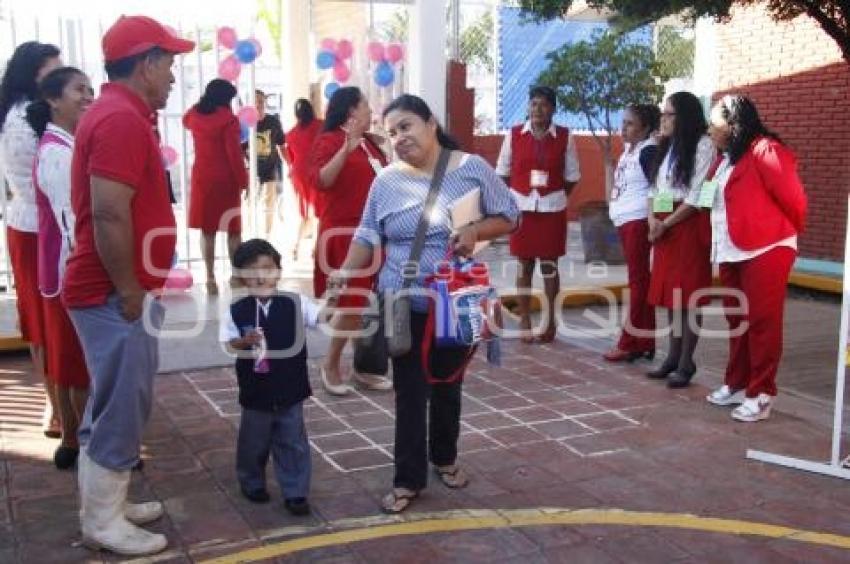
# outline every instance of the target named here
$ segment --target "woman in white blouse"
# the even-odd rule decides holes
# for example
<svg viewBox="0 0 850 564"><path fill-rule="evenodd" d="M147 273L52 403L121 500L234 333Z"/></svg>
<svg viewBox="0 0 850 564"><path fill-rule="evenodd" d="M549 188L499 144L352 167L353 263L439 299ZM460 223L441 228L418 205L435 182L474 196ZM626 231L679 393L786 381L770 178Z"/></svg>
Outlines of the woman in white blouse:
<svg viewBox="0 0 850 564"><path fill-rule="evenodd" d="M17 307L21 337L29 343L34 372L43 376L48 399L44 415L44 433L49 437L58 437L60 433L55 407L55 396L52 383L44 369L44 344L43 312L36 279L36 235L38 224L34 192L32 184L32 169L37 141L35 134L25 118L25 108L38 94L38 81L51 70L61 65L59 49L52 45L31 41L19 45L8 62L0 87L0 154L6 182L12 194L12 199L6 211L7 243L17 296Z"/></svg>
<svg viewBox="0 0 850 564"><path fill-rule="evenodd" d="M712 273L709 253L711 237L708 213L699 209L700 186L712 173L712 165L716 165L716 151L707 133L707 124L700 101L692 93L681 91L666 98L661 114L659 147L652 176L653 184L649 200L649 239L653 246L653 262L648 300L650 304L667 308L671 331L667 358L659 368L646 374L651 378L666 379L669 388L687 387L696 370L693 356L698 340L698 333L701 321L697 308L707 302L707 295L701 291L711 286Z"/></svg>
<svg viewBox="0 0 850 564"><path fill-rule="evenodd" d="M649 287L651 246L648 239L647 202L653 163L658 149L653 134L659 126L660 111L656 104L640 104L629 106L623 114L621 132L625 147L617 165L614 185L609 202L609 215L617 230L620 238L627 267L629 293L627 322L616 345L602 356L609 362L630 362L642 357L653 360L655 352L655 310L647 301Z"/></svg>
<svg viewBox="0 0 850 564"><path fill-rule="evenodd" d="M88 395L89 377L79 339L59 296L67 258L73 246L73 233L75 217L71 208L71 168L74 140L73 135L82 114L93 101L93 91L87 76L75 67L60 67L47 74L40 83L40 98L27 106L26 117L39 139L33 171L33 182L38 212L38 286L43 300L46 343L46 368L54 383L61 427L61 442L54 454L54 462L58 469L71 469L78 458L79 448L77 433Z"/></svg>

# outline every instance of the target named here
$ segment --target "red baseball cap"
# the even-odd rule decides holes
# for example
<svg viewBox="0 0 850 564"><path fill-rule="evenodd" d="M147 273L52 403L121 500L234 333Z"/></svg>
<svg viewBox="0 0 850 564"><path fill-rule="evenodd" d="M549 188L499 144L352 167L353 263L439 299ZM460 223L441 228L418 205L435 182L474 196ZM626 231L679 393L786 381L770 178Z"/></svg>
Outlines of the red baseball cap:
<svg viewBox="0 0 850 564"><path fill-rule="evenodd" d="M155 20L145 16L122 16L106 31L102 39L102 48L105 61L111 62L142 53L155 47L171 53L189 53L196 47L194 42L178 37L166 27Z"/></svg>

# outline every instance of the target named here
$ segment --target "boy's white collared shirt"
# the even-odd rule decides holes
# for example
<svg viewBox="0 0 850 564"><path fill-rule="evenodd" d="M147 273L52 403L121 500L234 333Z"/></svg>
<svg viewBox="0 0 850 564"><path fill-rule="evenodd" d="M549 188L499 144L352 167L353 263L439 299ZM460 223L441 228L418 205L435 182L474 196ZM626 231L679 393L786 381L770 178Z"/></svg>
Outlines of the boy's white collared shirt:
<svg viewBox="0 0 850 564"><path fill-rule="evenodd" d="M221 314L219 328L219 342L226 343L241 337L239 329L234 322L231 315L230 307L225 307ZM300 299L300 306L304 325L309 328L316 328L318 324L318 320L321 307L319 303L312 300L303 295L298 294ZM262 310L264 317L269 318L272 303L272 299L264 302L258 300L258 307Z"/></svg>

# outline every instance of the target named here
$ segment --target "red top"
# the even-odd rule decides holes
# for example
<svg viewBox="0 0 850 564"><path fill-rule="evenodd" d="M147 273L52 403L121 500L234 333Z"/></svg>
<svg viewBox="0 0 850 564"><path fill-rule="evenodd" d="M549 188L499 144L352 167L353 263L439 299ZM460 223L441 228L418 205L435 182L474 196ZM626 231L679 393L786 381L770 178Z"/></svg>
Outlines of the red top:
<svg viewBox="0 0 850 564"><path fill-rule="evenodd" d="M755 140L747 151L735 165L724 190L728 228L732 242L743 251L755 250L775 243L800 232L804 226L807 207L807 199L797 171L796 158L790 150L778 141L764 136Z"/></svg>
<svg viewBox="0 0 850 564"><path fill-rule="evenodd" d="M525 196L531 193L530 178L532 170L543 170L548 172L548 180L546 188L537 188L538 193L542 196L565 189L564 175L566 163L565 157L569 138L569 129L555 125L556 135L554 139L548 132L539 140L530 132L522 133L524 125L516 125L511 130L511 162L509 186Z"/></svg>
<svg viewBox="0 0 850 564"><path fill-rule="evenodd" d="M285 133L285 153L287 162L289 163L292 175L299 181L307 185L307 172L306 168L309 162L309 155L315 142L316 138L320 133L324 124L323 120L315 119L303 128L298 124Z"/></svg>
<svg viewBox="0 0 850 564"><path fill-rule="evenodd" d="M83 307L103 305L114 287L102 263L95 244L90 188L92 175L129 185L134 191L131 202L134 242L134 264L136 276L141 286L147 290L159 289L167 276L175 252L176 226L169 198L166 176L156 131L156 115L139 96L121 84L109 83L104 85L100 96L83 115L76 131L72 173L71 204L76 217L75 232L75 247L68 261L63 289L63 301L67 307Z"/></svg>
<svg viewBox="0 0 850 564"><path fill-rule="evenodd" d="M317 189L316 212L321 222L327 225L355 225L359 222L371 185L376 173L369 161L370 155L379 161L382 167L387 165L387 160L382 151L366 137L364 137L365 150L361 147L349 154L341 170L334 183L327 187L323 187L319 179L319 171L327 164L346 142L346 133L341 130L323 132L317 137L313 146L310 162L307 166L307 180L309 185Z"/></svg>

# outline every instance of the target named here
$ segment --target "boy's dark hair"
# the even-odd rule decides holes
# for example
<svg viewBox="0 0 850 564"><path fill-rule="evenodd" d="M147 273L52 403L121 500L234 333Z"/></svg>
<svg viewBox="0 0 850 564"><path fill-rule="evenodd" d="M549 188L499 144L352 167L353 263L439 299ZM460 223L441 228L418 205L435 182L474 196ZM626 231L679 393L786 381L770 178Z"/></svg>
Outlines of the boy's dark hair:
<svg viewBox="0 0 850 564"><path fill-rule="evenodd" d="M266 256L271 257L277 268L281 268L281 254L276 250L272 244L265 240L261 239L251 239L240 244L233 256L233 266L237 269L244 269L262 256Z"/></svg>
<svg viewBox="0 0 850 564"><path fill-rule="evenodd" d="M552 106L552 107L557 109L557 98L555 90L549 86L537 85L530 88L528 97L529 101L535 98L542 98L548 101Z"/></svg>

